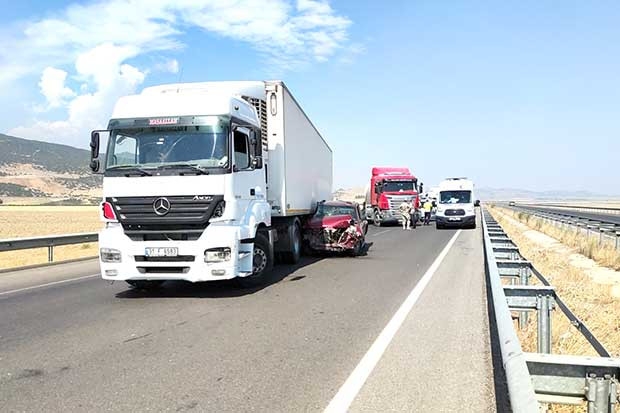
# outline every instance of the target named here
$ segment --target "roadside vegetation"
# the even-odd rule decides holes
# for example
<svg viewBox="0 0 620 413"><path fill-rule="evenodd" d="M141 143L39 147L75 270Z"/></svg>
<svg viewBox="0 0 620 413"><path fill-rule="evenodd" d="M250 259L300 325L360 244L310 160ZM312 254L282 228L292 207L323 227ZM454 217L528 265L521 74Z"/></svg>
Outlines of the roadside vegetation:
<svg viewBox="0 0 620 413"><path fill-rule="evenodd" d="M98 206L11 206L1 205L0 210L0 239L4 239L86 232L96 232L101 228L102 224L99 219ZM47 259L47 248L0 252L0 269L4 269L46 263ZM60 261L95 256L97 255L97 243L92 243L63 246L54 248L54 261Z"/></svg>
<svg viewBox="0 0 620 413"><path fill-rule="evenodd" d="M614 240L606 236L601 244L598 235L594 236L588 236L579 229L565 228L553 225L534 215L524 212L495 207L495 209L518 220L529 227L552 237L564 244L575 249L579 253L593 260L603 266L611 268L615 270L620 270L620 250L615 248Z"/></svg>
<svg viewBox="0 0 620 413"><path fill-rule="evenodd" d="M524 216L519 217L504 209L492 206L489 211L519 248L521 254L535 266L556 289L557 293L576 316L580 318L612 355L620 358L620 297L613 297L612 285L596 282L589 276L585 269L571 264L570 255L580 251L580 246L565 247L537 242L532 230L544 232L545 224ZM599 355L556 306L552 318L552 353L559 354L594 356ZM537 338L537 322L535 313L531 313L525 330L519 330L515 320L515 326L524 351L529 352L536 352ZM551 407L550 412L585 412L585 406L556 405ZM530 280L531 284L540 284L533 274ZM525 220L528 226L520 221ZM550 233L554 233L547 227Z"/></svg>

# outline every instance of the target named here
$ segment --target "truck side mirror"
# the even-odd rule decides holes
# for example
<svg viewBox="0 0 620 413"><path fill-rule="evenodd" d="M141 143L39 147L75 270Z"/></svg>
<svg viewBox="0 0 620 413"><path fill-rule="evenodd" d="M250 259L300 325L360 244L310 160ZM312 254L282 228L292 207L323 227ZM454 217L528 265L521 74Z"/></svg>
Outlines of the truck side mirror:
<svg viewBox="0 0 620 413"><path fill-rule="evenodd" d="M103 165L99 158L102 154L100 153L100 149L101 133L109 134L109 130L96 130L91 132L90 147L90 161L89 166L93 173L100 173Z"/></svg>
<svg viewBox="0 0 620 413"><path fill-rule="evenodd" d="M91 159L95 159L98 158L99 154L100 138L99 134L96 130L91 133L90 150L91 148Z"/></svg>
<svg viewBox="0 0 620 413"><path fill-rule="evenodd" d="M89 166L93 173L99 173L101 164L98 158L99 157L100 137L99 132L93 131L91 134L90 148L91 152L91 158Z"/></svg>

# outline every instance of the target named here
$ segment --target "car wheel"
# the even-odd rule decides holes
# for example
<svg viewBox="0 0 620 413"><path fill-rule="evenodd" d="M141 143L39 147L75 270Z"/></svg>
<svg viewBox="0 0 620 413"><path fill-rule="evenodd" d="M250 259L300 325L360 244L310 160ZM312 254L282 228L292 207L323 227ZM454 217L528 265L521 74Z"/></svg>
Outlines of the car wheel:
<svg viewBox="0 0 620 413"><path fill-rule="evenodd" d="M128 284L136 289L145 290L153 290L158 288L165 282L162 280L126 280L127 284Z"/></svg>
<svg viewBox="0 0 620 413"><path fill-rule="evenodd" d="M260 286L264 284L269 280L273 266L273 258L267 237L261 233L257 233L255 238L253 256L253 271L252 275L245 277L240 277L236 279L238 284L243 288L252 288Z"/></svg>

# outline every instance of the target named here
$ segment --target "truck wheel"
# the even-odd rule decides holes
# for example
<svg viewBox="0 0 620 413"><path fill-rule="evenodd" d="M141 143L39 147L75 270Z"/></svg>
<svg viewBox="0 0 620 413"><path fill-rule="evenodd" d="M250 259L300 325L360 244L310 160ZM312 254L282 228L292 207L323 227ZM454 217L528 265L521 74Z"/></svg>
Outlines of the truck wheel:
<svg viewBox="0 0 620 413"><path fill-rule="evenodd" d="M301 235L301 231L298 224L294 223L289 229L290 245L291 251L283 252L283 261L288 264L296 264L300 261L302 245Z"/></svg>
<svg viewBox="0 0 620 413"><path fill-rule="evenodd" d="M257 233L255 237L253 259L253 274L249 276L236 278L237 284L243 288L251 288L258 287L266 283L271 275L271 271L273 267L273 257L267 237L261 233Z"/></svg>
<svg viewBox="0 0 620 413"><path fill-rule="evenodd" d="M158 288L162 285L164 281L162 280L127 280L126 282L131 286L135 288L135 289L148 290L153 290Z"/></svg>
<svg viewBox="0 0 620 413"><path fill-rule="evenodd" d="M381 227L381 220L380 213L378 209L375 209L373 213L373 224L378 227Z"/></svg>

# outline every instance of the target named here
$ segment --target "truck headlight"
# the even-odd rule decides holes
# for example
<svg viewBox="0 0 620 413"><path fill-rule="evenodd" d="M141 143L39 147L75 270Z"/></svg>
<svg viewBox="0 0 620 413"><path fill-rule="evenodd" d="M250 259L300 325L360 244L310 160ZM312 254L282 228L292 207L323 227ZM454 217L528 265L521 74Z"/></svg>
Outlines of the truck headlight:
<svg viewBox="0 0 620 413"><path fill-rule="evenodd" d="M229 261L231 258L231 250L228 246L223 248L214 248L205 250L204 257L204 261L207 263L215 263Z"/></svg>
<svg viewBox="0 0 620 413"><path fill-rule="evenodd" d="M101 261L107 263L120 263L122 262L121 251L116 249L106 248L102 248L101 247L100 252Z"/></svg>

